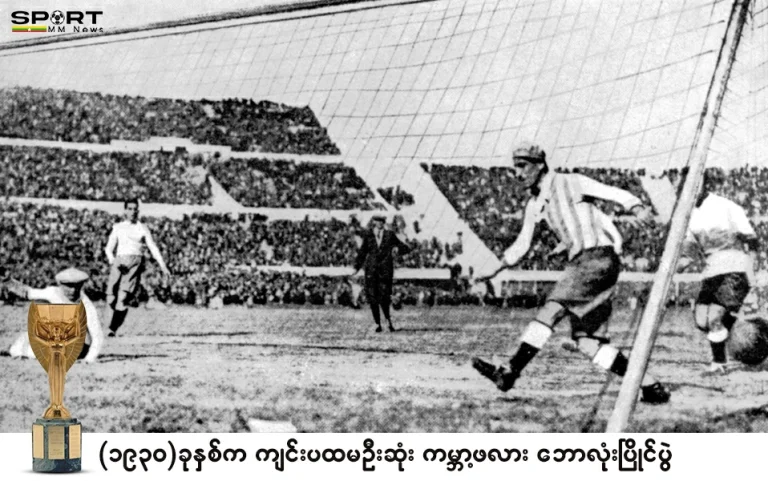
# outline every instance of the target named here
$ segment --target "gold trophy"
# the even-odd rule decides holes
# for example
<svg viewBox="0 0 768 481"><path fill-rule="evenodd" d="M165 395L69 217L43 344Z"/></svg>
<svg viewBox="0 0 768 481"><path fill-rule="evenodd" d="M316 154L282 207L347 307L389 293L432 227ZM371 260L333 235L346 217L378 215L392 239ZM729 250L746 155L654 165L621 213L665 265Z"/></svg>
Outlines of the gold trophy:
<svg viewBox="0 0 768 481"><path fill-rule="evenodd" d="M76 472L81 470L81 424L71 417L69 410L63 405L63 396L66 372L72 367L83 347L87 331L87 320L84 304L37 304L32 301L28 315L28 332L30 344L36 357L48 374L51 402L42 417L37 419L33 425L33 471L38 472Z"/></svg>

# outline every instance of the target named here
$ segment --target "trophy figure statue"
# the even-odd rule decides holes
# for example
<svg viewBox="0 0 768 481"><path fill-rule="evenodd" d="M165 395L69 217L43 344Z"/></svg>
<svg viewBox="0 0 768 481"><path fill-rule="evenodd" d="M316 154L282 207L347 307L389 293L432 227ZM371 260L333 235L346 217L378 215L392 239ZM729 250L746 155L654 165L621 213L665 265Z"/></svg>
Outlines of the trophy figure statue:
<svg viewBox="0 0 768 481"><path fill-rule="evenodd" d="M33 470L37 472L75 472L81 470L81 424L71 417L69 410L63 405L63 396L66 373L74 363L83 347L87 330L87 321L85 307L82 301L78 304L41 304L31 303L28 315L28 332L30 344L36 357L48 374L51 401L42 418L38 418L33 425Z"/></svg>

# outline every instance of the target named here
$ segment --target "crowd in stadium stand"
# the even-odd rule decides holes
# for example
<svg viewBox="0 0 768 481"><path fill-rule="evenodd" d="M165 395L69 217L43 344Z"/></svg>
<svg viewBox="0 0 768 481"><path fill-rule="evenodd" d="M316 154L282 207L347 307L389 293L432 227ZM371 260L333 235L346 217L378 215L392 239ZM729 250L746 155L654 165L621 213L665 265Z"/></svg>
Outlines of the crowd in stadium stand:
<svg viewBox="0 0 768 481"><path fill-rule="evenodd" d="M120 201L126 198L139 198L146 202L181 204L211 204L211 192L203 157L199 155L189 156L183 152L173 153L157 151L147 152L98 152L52 148L9 146L0 146L0 183L3 197L16 196L61 199L78 199L102 201Z"/></svg>
<svg viewBox="0 0 768 481"><path fill-rule="evenodd" d="M435 164L422 164L423 169L430 173L434 182L455 209L461 218L465 220L473 231L498 255L513 242L521 227L521 215L526 200L525 193L520 189L510 187L510 183L515 183L510 169L482 169L478 167L454 166Z"/></svg>
<svg viewBox="0 0 768 481"><path fill-rule="evenodd" d="M236 200L250 207L302 208L358 210L382 209L382 204L374 201L374 195L352 168L341 164L307 163L282 160L254 159L233 159L221 160L218 154L188 154L183 148L174 152L153 151L141 152L103 152L27 146L0 146L0 192L4 197L17 196L25 197L114 201L135 197L145 202L179 204L211 204L211 189L208 179L209 171Z"/></svg>
<svg viewBox="0 0 768 481"><path fill-rule="evenodd" d="M164 286L152 260L147 263L149 269L144 281L148 292L171 292L173 299L185 298L205 287L205 291L227 291L248 292L248 285L265 285L271 296L279 289L284 294L305 285L314 286L336 284L335 280L306 277L290 289L278 285L286 279L296 279L294 274L282 273L266 274L257 272L256 266L339 267L352 265L361 241L361 225L354 218L348 223L335 220L294 222L281 220L269 222L244 221L221 215L199 214L177 220L166 218L141 218L150 230L174 276L172 285ZM14 203L0 203L0 266L23 282L39 287L49 283L57 271L68 266L76 266L92 275L90 290L98 297L104 292L108 270L104 253L106 238L117 217L102 211L72 209L49 205ZM432 240L422 242L410 240L413 250L398 263L401 267L436 267L447 258L446 248L454 255L460 247ZM278 279L277 285L268 279Z"/></svg>
<svg viewBox="0 0 768 481"><path fill-rule="evenodd" d="M370 210L384 207L379 203L374 202L374 195L353 168L339 164L311 163L269 159L230 159L219 162L213 162L210 167L212 174L235 200L246 206L259 207L333 209L357 209Z"/></svg>
<svg viewBox="0 0 768 481"><path fill-rule="evenodd" d="M742 206L750 217L768 215L768 191L765 187L768 183L768 167L745 166L723 171L725 175L725 181L718 191L718 193ZM663 175L669 179L676 188L684 177L676 168L665 171Z"/></svg>
<svg viewBox="0 0 768 481"><path fill-rule="evenodd" d="M298 108L267 101L255 102L251 99L189 100L112 95L95 92L79 92L68 90L38 89L27 87L0 88L0 136L73 142L106 143L117 139L142 141L154 136L191 139L194 143L229 146L238 151L338 155L340 152L309 107Z"/></svg>
<svg viewBox="0 0 768 481"><path fill-rule="evenodd" d="M398 209L405 206L410 206L414 204L414 197L409 193L400 189L400 185L395 187L389 187L385 188L381 187L378 190L379 194L391 205Z"/></svg>

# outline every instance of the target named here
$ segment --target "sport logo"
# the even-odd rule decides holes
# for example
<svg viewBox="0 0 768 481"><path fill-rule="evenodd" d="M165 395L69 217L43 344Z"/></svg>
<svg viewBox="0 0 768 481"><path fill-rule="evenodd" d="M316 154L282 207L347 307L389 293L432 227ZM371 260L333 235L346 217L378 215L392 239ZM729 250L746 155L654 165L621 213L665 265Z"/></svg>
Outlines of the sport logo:
<svg viewBox="0 0 768 481"><path fill-rule="evenodd" d="M20 33L24 32L35 33L103 33L104 29L98 25L99 16L103 15L103 11L85 11L69 10L65 12L60 10L55 10L50 13L46 11L20 11L12 11L12 31ZM49 22L53 25L39 24Z"/></svg>

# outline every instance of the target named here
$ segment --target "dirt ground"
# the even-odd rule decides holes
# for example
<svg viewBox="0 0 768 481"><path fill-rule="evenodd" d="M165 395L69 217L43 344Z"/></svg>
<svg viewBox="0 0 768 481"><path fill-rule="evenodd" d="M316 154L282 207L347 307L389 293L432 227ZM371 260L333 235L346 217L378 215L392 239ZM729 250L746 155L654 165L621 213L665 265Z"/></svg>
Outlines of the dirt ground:
<svg viewBox="0 0 768 481"><path fill-rule="evenodd" d="M407 308L394 314L400 332L375 334L368 310L298 307L227 308L217 311L175 307L161 310L138 309L131 312L119 338L107 339L100 361L89 366L78 361L66 376L65 404L90 432L244 432L249 418L292 422L300 432L574 432L603 430L619 389L619 379L609 377L570 348L568 326L560 326L546 348L527 368L515 389L503 395L471 369L468 359L477 353L501 361L511 354L521 331L534 312L483 308ZM700 375L710 359L705 337L694 328L689 311L679 310L667 314L655 347L651 369L673 389L673 400L666 406L638 405L630 428L635 432L753 431L768 432L768 371L767 366L742 368L720 378ZM28 432L33 421L42 414L49 400L47 376L37 361L0 357L3 393L0 397L0 432ZM0 348L5 349L26 326L26 306L0 306ZM608 333L616 345L629 347L633 315L620 311L611 322Z"/></svg>

